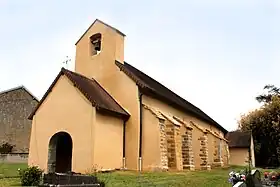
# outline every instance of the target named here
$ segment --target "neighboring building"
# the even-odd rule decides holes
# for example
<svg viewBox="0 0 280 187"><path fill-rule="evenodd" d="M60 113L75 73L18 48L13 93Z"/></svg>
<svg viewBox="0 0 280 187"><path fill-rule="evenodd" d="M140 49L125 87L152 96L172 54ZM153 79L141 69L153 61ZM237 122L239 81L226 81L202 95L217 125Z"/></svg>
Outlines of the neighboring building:
<svg viewBox="0 0 280 187"><path fill-rule="evenodd" d="M125 168L133 170L144 170L167 169L181 170L186 169L209 169L213 167L226 165L228 161L228 144L225 138L226 130L198 108L174 93L163 85L124 61L124 34L99 20L96 20L81 37L76 44L75 72L62 68L60 72L30 117L32 124L29 159L29 165L36 165L48 172L65 172L70 170L83 173L92 169L114 169Z"/></svg>
<svg viewBox="0 0 280 187"><path fill-rule="evenodd" d="M251 157L252 166L255 167L255 163L254 144L253 137L251 131L244 132L238 131L232 131L234 132L229 132L226 137L228 139L229 143L229 147L230 157L229 164L233 165L237 165L246 166L249 164L249 158Z"/></svg>
<svg viewBox="0 0 280 187"><path fill-rule="evenodd" d="M12 151L15 153L28 153L30 140L31 128L32 122L27 118L30 114L35 108L39 101L23 86L18 87L14 88L1 92L0 93L0 146L4 143L8 143L15 146Z"/></svg>

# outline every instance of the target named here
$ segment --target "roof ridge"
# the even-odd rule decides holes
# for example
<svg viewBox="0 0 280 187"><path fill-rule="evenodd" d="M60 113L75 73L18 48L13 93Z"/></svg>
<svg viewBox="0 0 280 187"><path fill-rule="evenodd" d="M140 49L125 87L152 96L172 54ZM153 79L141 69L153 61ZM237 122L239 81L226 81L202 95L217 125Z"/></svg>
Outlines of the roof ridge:
<svg viewBox="0 0 280 187"><path fill-rule="evenodd" d="M39 102L39 99L35 96L23 85L18 85L20 86L13 87L9 89L4 90L0 92L0 95L13 91L20 89L24 89L30 96L38 102Z"/></svg>
<svg viewBox="0 0 280 187"><path fill-rule="evenodd" d="M13 88L6 89L2 91L0 91L0 94L2 94L13 91L15 90L24 88L24 86L22 85L18 85L20 86L11 87Z"/></svg>
<svg viewBox="0 0 280 187"><path fill-rule="evenodd" d="M125 70L125 68L123 68L123 65L125 65L119 62L120 61L115 60L115 64L119 67L121 71L123 71L127 74L128 74L131 79L136 82L137 85L143 88L145 88L148 86L144 84L139 77L135 76L133 76L130 72ZM124 62L124 63L129 65L128 63Z"/></svg>
<svg viewBox="0 0 280 187"><path fill-rule="evenodd" d="M84 78L87 79L92 80L90 79L84 75L73 71L67 69L63 67L62 70L62 71L67 73L71 73Z"/></svg>
<svg viewBox="0 0 280 187"><path fill-rule="evenodd" d="M139 71L139 73L143 74L153 81L157 82L159 85L165 88L177 97L179 97L179 99L182 99L186 102L190 104L197 109L204 113L201 109L197 107L193 104L185 99L179 95L177 94L169 88L158 81L145 73L142 71L138 69L126 62L123 62L129 66L133 67L134 68L138 71Z"/></svg>
<svg viewBox="0 0 280 187"><path fill-rule="evenodd" d="M95 18L95 20L86 30L77 41L75 44L76 46L77 44L83 37L88 31L97 21L108 27L109 27L114 30L118 33L124 36L126 36L124 33L112 26L104 22L97 18L96 20Z"/></svg>
<svg viewBox="0 0 280 187"><path fill-rule="evenodd" d="M159 98L157 99L164 100L169 104L174 105L182 109L186 112L190 112L197 117L214 125L225 134L229 132L228 131L218 123L199 108L182 97L177 94L167 87L153 78L146 74L140 70L134 67L125 61L124 62L123 64L117 61L116 60L116 64L120 69L120 70L127 74L131 79L135 81L137 85L143 88L142 84L144 87L143 92L147 91L147 94L150 94L155 96Z"/></svg>
<svg viewBox="0 0 280 187"><path fill-rule="evenodd" d="M233 130L235 131L230 131L227 133L252 133L252 130L248 130L244 131L240 130Z"/></svg>

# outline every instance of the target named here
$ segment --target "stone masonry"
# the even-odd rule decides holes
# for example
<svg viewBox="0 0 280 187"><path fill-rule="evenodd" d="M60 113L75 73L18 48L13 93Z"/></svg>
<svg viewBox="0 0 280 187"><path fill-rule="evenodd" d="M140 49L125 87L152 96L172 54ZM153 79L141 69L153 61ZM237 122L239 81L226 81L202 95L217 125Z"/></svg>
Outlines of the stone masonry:
<svg viewBox="0 0 280 187"><path fill-rule="evenodd" d="M29 149L29 142L31 130L32 121L27 119L28 117L34 109L38 103L38 100L31 95L24 87L19 87L0 93L0 140L1 140L0 144L7 142L15 146L12 152L24 153L28 153Z"/></svg>
<svg viewBox="0 0 280 187"><path fill-rule="evenodd" d="M159 119L160 135L160 148L161 164L161 169L165 170L168 169L168 165L167 148L166 134L165 130L166 128L165 124L165 120L161 119Z"/></svg>
<svg viewBox="0 0 280 187"><path fill-rule="evenodd" d="M228 143L226 142L224 142L224 149L225 151L224 152L225 154L224 159L225 157L224 164L227 165L229 164L229 155L230 157Z"/></svg>
<svg viewBox="0 0 280 187"><path fill-rule="evenodd" d="M176 169L176 156L175 139L175 130L174 125L170 122L168 122L166 126L166 131L167 147L168 163L168 167L174 169Z"/></svg>
<svg viewBox="0 0 280 187"><path fill-rule="evenodd" d="M208 143L207 138L207 132L204 132L202 136L198 139L200 142L201 147L199 157L200 155L201 161L201 165L200 163L201 169L206 170L210 170L211 168L210 164L209 166L208 156L208 152L207 143Z"/></svg>
<svg viewBox="0 0 280 187"><path fill-rule="evenodd" d="M194 156L192 146L192 129L187 129L185 133L185 134L182 135L182 153L183 165L183 169L195 170L194 169Z"/></svg>
<svg viewBox="0 0 280 187"><path fill-rule="evenodd" d="M220 167L223 166L222 150L222 141L220 138L217 142L217 140L214 141L215 146L214 153L214 164L212 164L216 167Z"/></svg>
<svg viewBox="0 0 280 187"><path fill-rule="evenodd" d="M182 152L182 142L181 133L180 126L175 125L174 128L175 126L175 132L174 137L175 135L175 142L176 158L176 162L177 170L183 170Z"/></svg>

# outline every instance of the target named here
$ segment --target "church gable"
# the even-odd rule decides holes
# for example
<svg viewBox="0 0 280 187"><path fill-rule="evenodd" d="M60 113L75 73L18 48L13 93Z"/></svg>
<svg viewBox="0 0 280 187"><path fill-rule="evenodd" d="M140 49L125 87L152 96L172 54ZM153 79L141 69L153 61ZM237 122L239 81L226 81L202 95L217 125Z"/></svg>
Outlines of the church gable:
<svg viewBox="0 0 280 187"><path fill-rule="evenodd" d="M71 83L72 81L73 86L77 88L83 95L92 105L94 107L100 112L106 113L111 115L125 119L128 119L129 115L105 90L98 83L98 82L93 79L89 79L86 77L77 73L69 71L64 68L62 68L60 72L48 90L45 94L36 108L29 117L31 120L33 116L47 97L49 93L53 90L56 84L62 75L64 75Z"/></svg>
<svg viewBox="0 0 280 187"><path fill-rule="evenodd" d="M70 116L75 116L75 118L82 119L79 117L83 112L83 115L88 115L88 113L92 112L91 107L92 109L91 103L87 99L73 84L64 74L61 74L55 82L50 92L49 90L40 101L35 109L29 117L31 119L36 123L42 119L40 118L47 119L46 122L51 122L49 121L56 122L61 121L62 118L70 118Z"/></svg>

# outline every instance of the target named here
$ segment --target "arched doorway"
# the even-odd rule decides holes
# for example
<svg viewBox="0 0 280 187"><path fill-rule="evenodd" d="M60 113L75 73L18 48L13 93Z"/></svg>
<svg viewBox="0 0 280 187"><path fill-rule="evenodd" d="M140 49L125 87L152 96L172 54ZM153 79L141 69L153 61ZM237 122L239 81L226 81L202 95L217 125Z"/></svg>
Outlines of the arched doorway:
<svg viewBox="0 0 280 187"><path fill-rule="evenodd" d="M61 173L65 173L71 171L72 167L72 147L73 145L71 136L68 133L64 132L58 132L52 136L49 143L48 158L48 173L58 172Z"/></svg>

